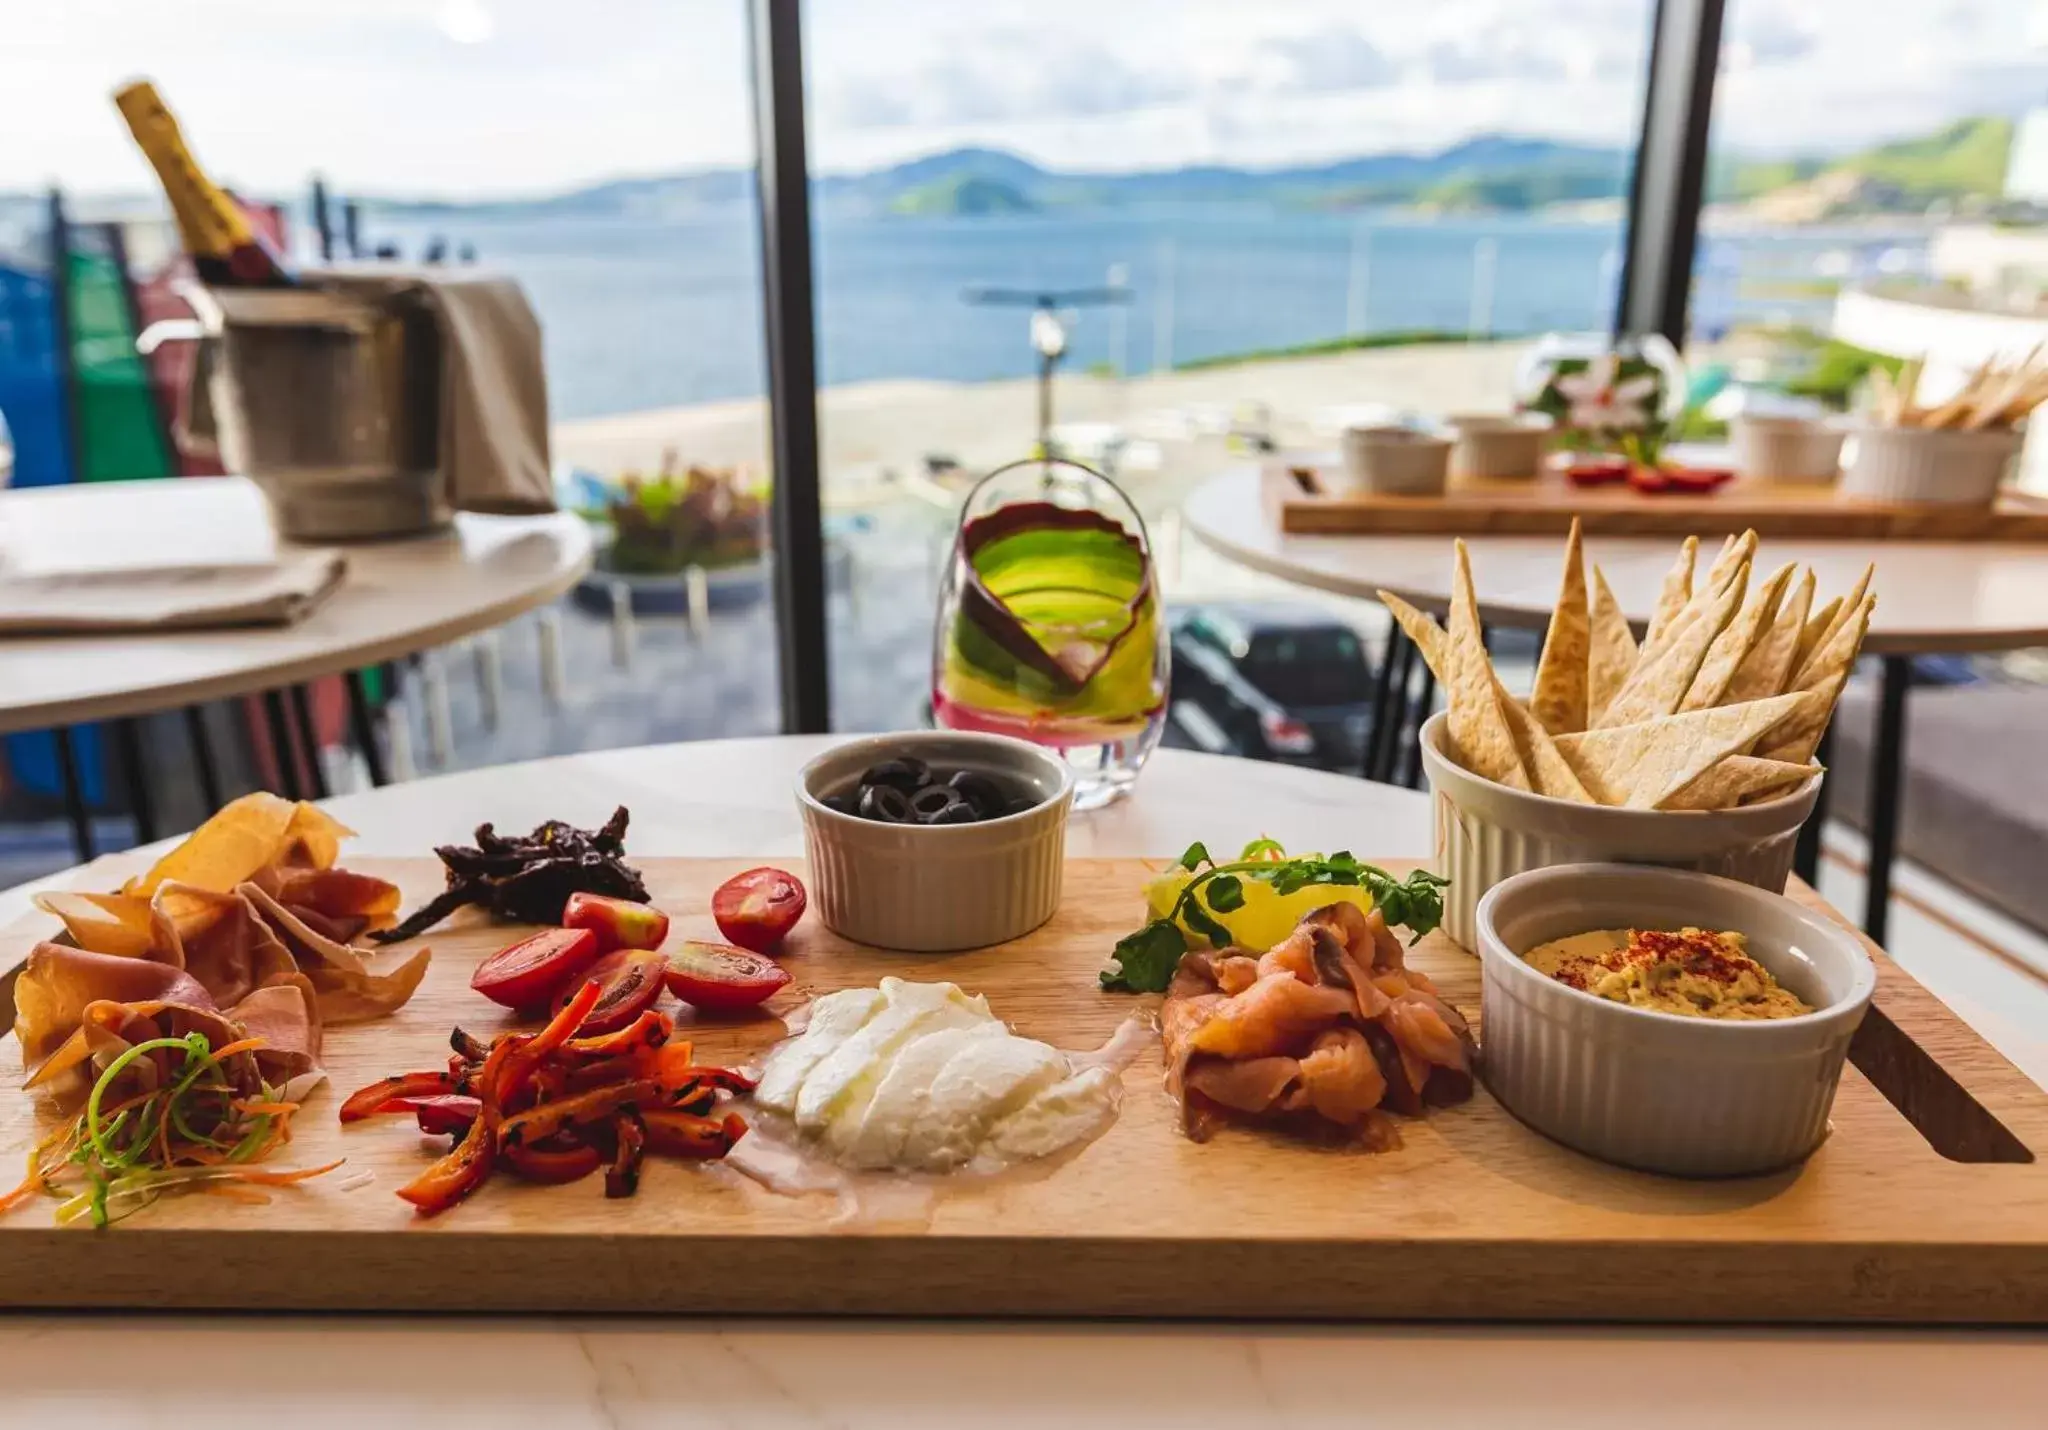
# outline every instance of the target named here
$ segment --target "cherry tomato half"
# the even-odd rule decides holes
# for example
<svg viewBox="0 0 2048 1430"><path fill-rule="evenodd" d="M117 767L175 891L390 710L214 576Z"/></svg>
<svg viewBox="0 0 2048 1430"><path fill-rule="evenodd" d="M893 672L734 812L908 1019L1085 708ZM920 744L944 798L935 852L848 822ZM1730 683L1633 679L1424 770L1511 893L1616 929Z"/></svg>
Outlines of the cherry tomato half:
<svg viewBox="0 0 2048 1430"><path fill-rule="evenodd" d="M1701 494L1713 492L1734 478L1733 469L1706 467L1669 467L1664 469L1664 475L1672 490L1679 492Z"/></svg>
<svg viewBox="0 0 2048 1430"><path fill-rule="evenodd" d="M611 1033L631 1023L637 1016L655 1003L661 993L666 962L662 954L650 950L620 949L601 957L578 982L598 982L601 992L597 1002L576 1030L580 1037ZM557 997L554 1005L557 1012L564 1008L575 991L573 986Z"/></svg>
<svg viewBox="0 0 2048 1430"><path fill-rule="evenodd" d="M669 916L650 905L586 892L571 894L564 907L561 923L566 928L591 930L597 937L600 953L608 953L618 948L657 949L668 935Z"/></svg>
<svg viewBox="0 0 2048 1430"><path fill-rule="evenodd" d="M723 883L713 895L712 912L720 932L734 945L757 952L768 952L788 934L803 914L807 900L803 886L791 875L778 869L762 867L744 872Z"/></svg>
<svg viewBox="0 0 2048 1430"><path fill-rule="evenodd" d="M516 1010L534 1009L544 1005L561 990L574 987L599 956L598 936L587 929L552 929L531 936L488 957L476 969L471 979L472 988L495 1002Z"/></svg>
<svg viewBox="0 0 2048 1430"><path fill-rule="evenodd" d="M673 995L703 1011L730 1012L754 1008L792 980L788 972L757 952L708 942L686 941L670 954L666 982Z"/></svg>

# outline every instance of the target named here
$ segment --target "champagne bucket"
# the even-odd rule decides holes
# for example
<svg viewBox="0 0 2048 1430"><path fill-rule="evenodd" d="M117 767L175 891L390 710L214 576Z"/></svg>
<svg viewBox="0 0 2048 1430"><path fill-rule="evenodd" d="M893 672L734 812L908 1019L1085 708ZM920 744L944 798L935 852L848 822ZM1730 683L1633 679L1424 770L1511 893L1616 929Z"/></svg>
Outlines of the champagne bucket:
<svg viewBox="0 0 2048 1430"><path fill-rule="evenodd" d="M381 305L318 289L240 289L184 288L205 339L203 394L227 469L250 477L264 493L280 535L300 542L384 538L434 531L453 519L440 459L441 348L435 320L425 306L403 295Z"/></svg>

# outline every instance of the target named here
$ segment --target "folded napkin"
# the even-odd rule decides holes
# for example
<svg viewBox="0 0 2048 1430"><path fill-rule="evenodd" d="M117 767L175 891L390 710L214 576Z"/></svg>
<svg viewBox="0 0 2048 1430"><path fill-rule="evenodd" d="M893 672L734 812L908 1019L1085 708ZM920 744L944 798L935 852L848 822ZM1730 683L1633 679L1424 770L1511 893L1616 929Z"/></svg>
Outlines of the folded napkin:
<svg viewBox="0 0 2048 1430"><path fill-rule="evenodd" d="M152 631L291 624L303 619L336 589L346 573L346 560L337 550L282 552L274 563L0 575L0 635Z"/></svg>
<svg viewBox="0 0 2048 1430"><path fill-rule="evenodd" d="M310 270L304 277L313 286L342 293L381 309L411 297L431 311L441 338L440 453L450 503L456 510L519 515L555 511L550 460L546 385L539 324L519 284L508 278L465 269L409 269L383 265Z"/></svg>

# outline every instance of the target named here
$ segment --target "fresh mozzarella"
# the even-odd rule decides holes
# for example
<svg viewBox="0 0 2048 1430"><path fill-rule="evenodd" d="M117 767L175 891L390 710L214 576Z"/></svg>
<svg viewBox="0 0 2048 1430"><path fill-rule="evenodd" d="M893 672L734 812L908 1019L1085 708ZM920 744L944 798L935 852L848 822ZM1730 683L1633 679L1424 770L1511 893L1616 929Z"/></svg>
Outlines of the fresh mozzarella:
<svg viewBox="0 0 2048 1430"><path fill-rule="evenodd" d="M847 1038L865 1024L886 1001L882 990L875 988L855 988L821 996L809 1006L810 1019L802 1034L778 1046L767 1060L753 1098L757 1105L787 1114L793 1112L800 1089L811 1071Z"/></svg>
<svg viewBox="0 0 2048 1430"><path fill-rule="evenodd" d="M1120 1088L1118 1075L1109 1068L1098 1065L1046 1088L990 1128L980 1150L1003 1164L1044 1157L1096 1134L1118 1108Z"/></svg>
<svg viewBox="0 0 2048 1430"><path fill-rule="evenodd" d="M904 1142L903 1164L929 1170L943 1170L969 1161L988 1128L1041 1090L1067 1076L1071 1067L1065 1056L1044 1043L1012 1037L969 1043L950 1059L934 1081L922 1114Z"/></svg>
<svg viewBox="0 0 2048 1430"><path fill-rule="evenodd" d="M924 1114L934 1080L958 1051L971 1041L1010 1037L1000 1020L992 1019L968 1026L941 1029L918 1036L899 1049L876 1087L863 1115L836 1120L826 1139L841 1161L853 1166L879 1168L897 1164L911 1129Z"/></svg>
<svg viewBox="0 0 2048 1430"><path fill-rule="evenodd" d="M968 997L952 984L914 984L885 978L881 986L885 1005L827 1054L804 1078L795 1102L795 1121L800 1131L816 1135L841 1116L859 1116L894 1054L915 1035L988 1020L986 1001Z"/></svg>

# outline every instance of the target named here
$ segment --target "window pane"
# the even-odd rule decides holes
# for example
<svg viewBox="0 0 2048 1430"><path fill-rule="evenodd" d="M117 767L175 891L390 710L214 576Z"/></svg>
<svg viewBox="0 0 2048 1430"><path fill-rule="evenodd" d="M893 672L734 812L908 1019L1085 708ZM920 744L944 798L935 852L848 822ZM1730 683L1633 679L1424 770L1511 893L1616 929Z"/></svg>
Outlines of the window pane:
<svg viewBox="0 0 2048 1430"><path fill-rule="evenodd" d="M1364 4L1042 0L959 5L941 0L819 0L806 7L813 166L818 170L818 291L825 490L844 596L833 609L835 716L841 727L880 729L924 716L935 583L963 495L975 475L1033 453L1040 441L1037 337L1054 316L1063 342L1049 390L1052 445L1116 475L1148 517L1170 597L1184 604L1246 589L1246 578L1181 547L1174 511L1194 485L1273 446L1324 449L1357 416L1508 409L1520 341L1553 330L1602 329L1610 322L1648 36L1649 0L1558 0L1544 4L1454 3L1399 9Z"/></svg>
<svg viewBox="0 0 2048 1430"><path fill-rule="evenodd" d="M0 191L39 196L0 206L0 230L17 232L14 254L40 251L41 187L54 176L82 233L120 219L145 315L175 310L173 242L155 180L109 102L115 84L141 74L153 78L203 167L252 203L281 205L288 246L302 262L317 256L308 184L319 173L334 201L335 242L347 257L343 201L355 205L361 254L506 272L521 284L542 325L558 488L599 530L604 569L558 609L568 676L558 706L539 699L541 642L531 621L516 623L498 639L505 694L488 721L483 657L447 652L444 680L453 704L452 764L477 765L587 747L774 731L780 725L766 555L767 457L754 158L744 7L736 0L606 0L596 8L536 0L381 0L321 5L250 0L71 0L9 9L0 37ZM422 681L407 677L419 764L436 765ZM161 361L190 361L175 344Z"/></svg>
<svg viewBox="0 0 2048 1430"><path fill-rule="evenodd" d="M1692 424L1696 435L1719 436L1738 412L1819 412L1853 405L1874 361L1926 354L1921 396L1938 402L2001 345L1997 324L1981 322L1980 311L2035 314L2048 271L2048 248L2034 227L2048 193L2048 12L2032 0L1981 0L1933 7L1901 1L1806 0L1796 5L1730 0L1716 91L1708 195L1695 271L1691 356L1702 409ZM2035 335L2014 332L2011 356L2022 355Z"/></svg>

